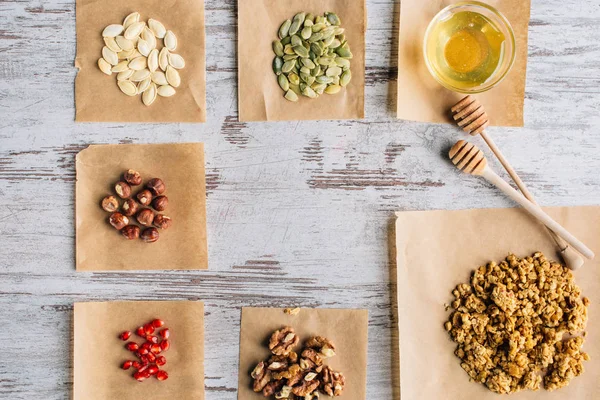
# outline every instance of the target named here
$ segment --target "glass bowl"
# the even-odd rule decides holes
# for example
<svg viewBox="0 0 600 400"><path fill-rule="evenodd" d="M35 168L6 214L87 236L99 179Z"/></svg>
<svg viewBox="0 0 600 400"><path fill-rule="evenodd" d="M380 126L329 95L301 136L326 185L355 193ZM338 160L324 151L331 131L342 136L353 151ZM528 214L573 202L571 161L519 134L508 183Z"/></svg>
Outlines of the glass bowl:
<svg viewBox="0 0 600 400"><path fill-rule="evenodd" d="M425 34L423 47L425 62L430 73L440 84L449 89L456 92L468 94L482 93L496 86L505 78L512 68L516 55L516 46L514 32L510 23L502 13L492 6L476 1L455 3L445 8L436 15L429 25ZM439 36L438 28L442 22L447 21L456 14L465 11L475 12L482 15L498 31L504 35L504 41L497 67L490 77L482 83L469 87L464 87L457 85L458 81L454 81L446 76L437 65L435 58L444 48L449 38Z"/></svg>

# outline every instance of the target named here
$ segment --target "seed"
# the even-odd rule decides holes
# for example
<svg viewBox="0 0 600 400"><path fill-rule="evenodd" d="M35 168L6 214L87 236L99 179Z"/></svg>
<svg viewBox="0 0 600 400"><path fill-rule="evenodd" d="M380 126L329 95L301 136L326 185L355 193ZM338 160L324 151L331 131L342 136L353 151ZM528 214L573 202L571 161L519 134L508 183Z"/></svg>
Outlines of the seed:
<svg viewBox="0 0 600 400"><path fill-rule="evenodd" d="M167 48L165 47L160 51L159 56L159 65L162 70L165 71L168 65L168 58L169 52Z"/></svg>
<svg viewBox="0 0 600 400"><path fill-rule="evenodd" d="M125 71L129 69L128 66L128 62L126 61L122 61L117 64L118 65L113 66L111 71L115 73L119 73Z"/></svg>
<svg viewBox="0 0 600 400"><path fill-rule="evenodd" d="M129 68L135 71L144 70L147 66L147 59L144 57L137 57L130 61L128 65Z"/></svg>
<svg viewBox="0 0 600 400"><path fill-rule="evenodd" d="M157 45L156 37L155 37L153 32L147 27L144 27L141 36L148 44L151 50L155 49Z"/></svg>
<svg viewBox="0 0 600 400"><path fill-rule="evenodd" d="M149 350L147 348L143 347L139 349L138 352L141 356L147 356L145 355L149 354ZM140 357L144 363L145 360L146 361L148 361L141 357Z"/></svg>
<svg viewBox="0 0 600 400"><path fill-rule="evenodd" d="M341 86L337 85L330 85L325 89L325 93L330 94L334 94L338 93L341 89Z"/></svg>
<svg viewBox="0 0 600 400"><path fill-rule="evenodd" d="M165 328L159 332L159 335L164 339L168 339L170 335L170 332L168 328Z"/></svg>
<svg viewBox="0 0 600 400"><path fill-rule="evenodd" d="M119 337L121 340L126 341L131 337L132 333L133 332L127 331L125 331L121 333Z"/></svg>
<svg viewBox="0 0 600 400"><path fill-rule="evenodd" d="M159 52L157 49L153 49L150 53L147 60L147 65L149 70L153 73L158 69L158 56Z"/></svg>
<svg viewBox="0 0 600 400"><path fill-rule="evenodd" d="M169 97L173 96L176 92L174 88L172 86L166 85L160 85L157 90L157 94L162 97Z"/></svg>
<svg viewBox="0 0 600 400"><path fill-rule="evenodd" d="M306 40L307 40L311 37L312 33L312 29L311 26L306 26L302 29L301 33L301 37Z"/></svg>
<svg viewBox="0 0 600 400"><path fill-rule="evenodd" d="M143 93L148 89L149 89L151 83L151 79L149 75L148 77L141 81L139 83L137 87L138 95L139 93Z"/></svg>
<svg viewBox="0 0 600 400"><path fill-rule="evenodd" d="M278 33L280 39L282 39L287 36L288 36L292 22L288 18L280 27Z"/></svg>
<svg viewBox="0 0 600 400"><path fill-rule="evenodd" d="M352 77L351 72L350 70L347 70L341 75L340 80L340 85L343 87L347 86L349 82L350 82Z"/></svg>
<svg viewBox="0 0 600 400"><path fill-rule="evenodd" d="M342 71L343 70L339 67L329 67L326 72L326 76L332 77L341 75Z"/></svg>
<svg viewBox="0 0 600 400"><path fill-rule="evenodd" d="M149 362L152 363L156 362L156 358L157 358L155 354L151 353L150 353L145 357L147 357Z"/></svg>
<svg viewBox="0 0 600 400"><path fill-rule="evenodd" d="M139 372L134 373L133 375L134 379L135 379L140 382L144 381L146 379L143 373Z"/></svg>
<svg viewBox="0 0 600 400"><path fill-rule="evenodd" d="M298 55L296 54L291 54L293 55L287 54L283 56L283 60L284 62L287 61L294 60L298 59Z"/></svg>
<svg viewBox="0 0 600 400"><path fill-rule="evenodd" d="M303 44L302 40L299 36L295 35L293 35L292 37L291 35L291 40L290 44L292 47L299 46L303 46Z"/></svg>
<svg viewBox="0 0 600 400"><path fill-rule="evenodd" d="M282 68L284 64L283 58L277 57L273 59L273 67L272 65L273 70L276 75L280 75L282 72Z"/></svg>
<svg viewBox="0 0 600 400"><path fill-rule="evenodd" d="M176 88L180 86L181 80L180 76L177 70L170 66L168 66L166 70L166 78L168 82L172 87Z"/></svg>
<svg viewBox="0 0 600 400"><path fill-rule="evenodd" d="M151 72L147 69L142 69L144 70L135 71L133 75L131 76L130 80L133 82L140 82L150 77Z"/></svg>
<svg viewBox="0 0 600 400"><path fill-rule="evenodd" d="M117 53L118 53L123 50L118 46L118 45L116 42L114 37L104 37L103 39L105 43L106 46L113 51Z"/></svg>
<svg viewBox="0 0 600 400"><path fill-rule="evenodd" d="M134 22L125 30L124 37L127 39L132 40L138 38L145 26L145 22Z"/></svg>
<svg viewBox="0 0 600 400"><path fill-rule="evenodd" d="M156 100L157 94L157 88L155 83L151 83L148 88L142 95L142 99L143 103L147 106L149 106Z"/></svg>
<svg viewBox="0 0 600 400"><path fill-rule="evenodd" d="M123 51L132 50L135 48L133 41L127 39L123 36L117 36L115 39L116 44L120 47Z"/></svg>
<svg viewBox="0 0 600 400"><path fill-rule="evenodd" d="M98 61L98 66L101 71L107 75L112 75L111 66L104 58L100 58Z"/></svg>
<svg viewBox="0 0 600 400"><path fill-rule="evenodd" d="M170 347L170 343L169 341L165 339L166 340L161 341L160 345L160 349L163 351L167 351Z"/></svg>
<svg viewBox="0 0 600 400"><path fill-rule="evenodd" d="M102 56L106 61L107 62L112 65L117 65L118 63L118 58L117 53L111 50L106 46L104 46L102 50Z"/></svg>
<svg viewBox="0 0 600 400"><path fill-rule="evenodd" d="M302 95L303 95L310 98L315 98L319 96L314 91L314 90L308 86L302 90Z"/></svg>
<svg viewBox="0 0 600 400"><path fill-rule="evenodd" d="M134 12L130 14L124 19L123 26L126 29L134 23L139 22L140 16L141 15L137 12Z"/></svg>
<svg viewBox="0 0 600 400"><path fill-rule="evenodd" d="M122 72L118 73L117 78L118 81L123 81L127 80L132 76L135 71L130 69L129 69Z"/></svg>
<svg viewBox="0 0 600 400"><path fill-rule="evenodd" d="M137 343L133 342L130 342L125 345L126 349L130 351L137 351L139 349L139 345Z"/></svg>
<svg viewBox="0 0 600 400"><path fill-rule="evenodd" d="M137 93L137 89L136 85L132 82L127 80L122 80L124 81L118 81L118 85L121 91L125 94L129 96L135 96Z"/></svg>
<svg viewBox="0 0 600 400"><path fill-rule="evenodd" d="M151 365L148 369L148 373L151 375L156 375L158 373L159 369L157 366L153 365Z"/></svg>
<svg viewBox="0 0 600 400"><path fill-rule="evenodd" d="M140 53L144 56L147 57L150 53L151 49L150 46L147 41L143 39L139 39L137 44L137 48Z"/></svg>
<svg viewBox="0 0 600 400"><path fill-rule="evenodd" d="M104 37L115 37L123 32L124 28L122 25L116 24L111 24L113 25L109 25L103 30L102 35Z"/></svg>
<svg viewBox="0 0 600 400"><path fill-rule="evenodd" d="M288 90L285 95L284 97L288 100L292 102L297 102L298 100L298 95L292 90Z"/></svg>
<svg viewBox="0 0 600 400"><path fill-rule="evenodd" d="M155 354L159 354L162 350L162 346L157 343L153 343L155 344L152 344L150 351Z"/></svg>
<svg viewBox="0 0 600 400"><path fill-rule="evenodd" d="M291 60L286 62L285 62L282 67L282 72L284 73L288 73L293 69L296 64L296 60Z"/></svg>
<svg viewBox="0 0 600 400"><path fill-rule="evenodd" d="M278 76L278 83L280 87L281 87L283 91L288 91L289 89L289 83L288 78L284 75L283 74Z"/></svg>
<svg viewBox="0 0 600 400"><path fill-rule="evenodd" d="M156 363L158 366L162 366L166 364L166 358L163 356L158 356L156 359Z"/></svg>
<svg viewBox="0 0 600 400"><path fill-rule="evenodd" d="M273 50L275 54L279 57L283 57L284 53L283 50L283 46L281 42L282 41L276 40L274 41L273 42Z"/></svg>
<svg viewBox="0 0 600 400"><path fill-rule="evenodd" d="M300 81L300 79L298 75L294 73L290 73L287 77L290 83L295 85L299 85Z"/></svg>
<svg viewBox="0 0 600 400"><path fill-rule="evenodd" d="M333 79L333 78L326 76L323 75L316 77L316 82L320 83L321 84L327 84L332 83Z"/></svg>
<svg viewBox="0 0 600 400"><path fill-rule="evenodd" d="M350 61L347 59L339 57L338 56L335 60L336 65L344 69L346 69L350 68Z"/></svg>
<svg viewBox="0 0 600 400"><path fill-rule="evenodd" d="M164 44L167 49L171 51L174 51L177 47L177 39L175 35L171 30L167 31L164 37Z"/></svg>
<svg viewBox="0 0 600 400"><path fill-rule="evenodd" d="M350 59L353 58L353 55L350 50L341 46L336 49L336 53L341 57Z"/></svg>
<svg viewBox="0 0 600 400"><path fill-rule="evenodd" d="M309 52L304 46L300 45L298 46L294 46L293 48L294 52L300 56L300 57L305 58L309 57Z"/></svg>
<svg viewBox="0 0 600 400"><path fill-rule="evenodd" d="M171 53L169 53L168 57L168 61L171 66L176 69L183 69L185 66L185 62L182 56L177 54Z"/></svg>
<svg viewBox="0 0 600 400"><path fill-rule="evenodd" d="M166 34L166 29L162 23L158 21L153 19L149 19L148 21L148 25L149 27L157 38L164 38Z"/></svg>
<svg viewBox="0 0 600 400"><path fill-rule="evenodd" d="M161 71L157 71L153 72L151 77L152 81L158 85L168 85L168 81L167 81L165 73Z"/></svg>
<svg viewBox="0 0 600 400"><path fill-rule="evenodd" d="M154 333L155 329L151 322L143 326L145 334L148 335L150 335Z"/></svg>
<svg viewBox="0 0 600 400"><path fill-rule="evenodd" d="M159 381L163 381L168 379L168 373L166 371L162 370L161 370L157 373L156 377Z"/></svg>
<svg viewBox="0 0 600 400"><path fill-rule="evenodd" d="M133 361L128 361L130 360L126 361L122 364L122 368L123 370L127 370L131 368L133 364Z"/></svg>

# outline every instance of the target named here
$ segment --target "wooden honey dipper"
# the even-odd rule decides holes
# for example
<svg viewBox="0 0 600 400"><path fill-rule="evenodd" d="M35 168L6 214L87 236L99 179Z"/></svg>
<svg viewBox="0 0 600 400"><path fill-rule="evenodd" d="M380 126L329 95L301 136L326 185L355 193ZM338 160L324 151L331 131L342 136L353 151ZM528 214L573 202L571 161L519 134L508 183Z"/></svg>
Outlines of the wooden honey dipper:
<svg viewBox="0 0 600 400"><path fill-rule="evenodd" d="M457 168L464 172L474 175L481 176L500 189L507 195L554 232L559 235L578 251L586 257L590 259L594 259L594 253L585 245L548 215L536 204L526 199L523 195L513 188L490 168L484 155L476 146L462 140L459 140L451 149L449 153L450 158Z"/></svg>
<svg viewBox="0 0 600 400"><path fill-rule="evenodd" d="M470 96L466 96L451 109L454 119L463 130L473 136L480 135L508 173L526 198L533 203L537 205L535 198L515 171L491 138L485 131L489 124L489 119L483 106L477 100ZM583 266L584 262L583 258L575 251L558 235L549 229L549 232L559 249L565 263L570 269L575 270Z"/></svg>

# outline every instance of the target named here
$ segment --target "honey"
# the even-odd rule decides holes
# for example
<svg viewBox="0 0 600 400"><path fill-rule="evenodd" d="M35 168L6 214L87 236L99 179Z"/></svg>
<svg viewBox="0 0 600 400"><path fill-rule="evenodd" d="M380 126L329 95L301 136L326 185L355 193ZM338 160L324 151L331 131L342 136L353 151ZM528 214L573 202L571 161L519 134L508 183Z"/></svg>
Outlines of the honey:
<svg viewBox="0 0 600 400"><path fill-rule="evenodd" d="M458 89L467 89L483 85L494 76L502 61L506 37L489 18L479 13L471 11L464 11L449 15L434 27L428 38L432 42L428 44L428 59L436 75L449 85Z"/></svg>

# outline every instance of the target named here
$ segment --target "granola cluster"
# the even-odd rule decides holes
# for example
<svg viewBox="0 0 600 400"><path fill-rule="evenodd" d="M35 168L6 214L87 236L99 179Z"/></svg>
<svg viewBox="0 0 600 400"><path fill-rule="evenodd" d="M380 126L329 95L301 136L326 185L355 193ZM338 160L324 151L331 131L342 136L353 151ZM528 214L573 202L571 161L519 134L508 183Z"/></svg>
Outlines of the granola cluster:
<svg viewBox="0 0 600 400"><path fill-rule="evenodd" d="M312 337L306 341L300 354L294 352L294 348L299 344L299 338L292 327L285 327L274 332L269 341L269 348L272 354L268 360L259 363L252 372L250 376L254 379L253 390L257 393L261 392L265 397L273 396L277 399L302 400L309 400L318 399L320 392L333 397L342 395L345 383L345 378L343 374L333 370L323 363L325 359L335 356L335 345L326 338L318 336Z"/></svg>
<svg viewBox="0 0 600 400"><path fill-rule="evenodd" d="M504 394L525 390L538 390L543 379L545 389L551 391L567 386L573 378L584 373L583 362L589 360L589 355L582 351L585 334L584 330L587 322L589 300L581 295L580 288L575 284L572 272L560 264L546 259L542 253L538 252L532 256L521 259L512 254L499 264L493 262L479 268L473 273L470 284L460 283L453 292L455 299L452 303L454 310L444 327L458 345L454 354L461 359L461 366L474 381L484 384L493 392Z"/></svg>

